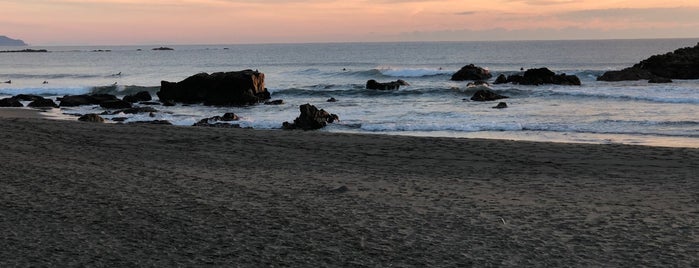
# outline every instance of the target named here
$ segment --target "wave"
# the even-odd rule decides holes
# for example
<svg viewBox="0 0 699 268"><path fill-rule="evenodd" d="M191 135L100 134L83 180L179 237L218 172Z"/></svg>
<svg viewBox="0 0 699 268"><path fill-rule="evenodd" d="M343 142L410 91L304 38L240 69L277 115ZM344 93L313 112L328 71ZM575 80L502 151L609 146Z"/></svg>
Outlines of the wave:
<svg viewBox="0 0 699 268"><path fill-rule="evenodd" d="M283 89L277 89L271 90L273 96L278 97L288 96L301 97L307 96L311 97L318 96L368 96L404 96L430 94L452 94L459 91L457 91L447 88L425 88L403 87L398 90L376 90L366 89L364 84L335 85L329 84L320 84L306 87Z"/></svg>
<svg viewBox="0 0 699 268"><path fill-rule="evenodd" d="M591 92L569 91L566 92L562 91L549 91L539 93L545 93L546 95L559 96L581 97L588 98L613 99L629 100L636 101L641 101L663 103L688 104L699 104L699 97L672 97L671 95L665 96L632 95L628 94L600 93ZM611 88L610 91L614 91Z"/></svg>
<svg viewBox="0 0 699 268"><path fill-rule="evenodd" d="M26 94L44 96L44 97L53 96L73 95L90 94L90 88L82 87L51 88L50 87L44 88L38 88L34 87L32 88L12 88L0 89L0 95L5 95L12 96L20 94Z"/></svg>
<svg viewBox="0 0 699 268"><path fill-rule="evenodd" d="M454 71L447 70L439 68L395 68L390 67L386 68L380 68L374 69L382 75L386 77L413 78L420 77L425 77L440 76L453 75Z"/></svg>
<svg viewBox="0 0 699 268"><path fill-rule="evenodd" d="M649 130L645 131L631 130L626 131L597 129L587 126L580 126L561 124L522 124L515 122L475 123L470 124L443 122L417 123L412 122L398 123L394 122L374 123L362 123L350 122L345 124L339 123L345 128L375 133L408 132L436 132L440 131L459 132L523 132L527 131L540 132L567 133L592 134L611 134L632 135L651 136L699 138L699 133L672 133L655 131Z"/></svg>
<svg viewBox="0 0 699 268"><path fill-rule="evenodd" d="M14 80L31 79L45 80L62 79L82 79L97 78L101 78L114 77L114 74L103 75L95 74L0 74L0 77L6 77L10 78Z"/></svg>
<svg viewBox="0 0 699 268"><path fill-rule="evenodd" d="M142 91L146 91L153 95L160 90L160 86L149 86L127 85L111 85L107 86L98 86L90 88L89 91L90 94L110 94L119 96L124 95L131 95Z"/></svg>

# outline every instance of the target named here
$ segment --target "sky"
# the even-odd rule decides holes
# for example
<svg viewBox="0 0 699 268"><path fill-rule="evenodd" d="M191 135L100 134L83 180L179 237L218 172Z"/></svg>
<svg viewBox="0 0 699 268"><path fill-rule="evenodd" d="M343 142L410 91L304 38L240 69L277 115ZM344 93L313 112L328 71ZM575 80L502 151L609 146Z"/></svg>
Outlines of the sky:
<svg viewBox="0 0 699 268"><path fill-rule="evenodd" d="M208 0L1 0L0 5L0 34L23 40L33 45L219 44L264 43L430 41L546 40L569 39L683 38L699 38L699 0L494 0L482 1L458 0Z"/></svg>

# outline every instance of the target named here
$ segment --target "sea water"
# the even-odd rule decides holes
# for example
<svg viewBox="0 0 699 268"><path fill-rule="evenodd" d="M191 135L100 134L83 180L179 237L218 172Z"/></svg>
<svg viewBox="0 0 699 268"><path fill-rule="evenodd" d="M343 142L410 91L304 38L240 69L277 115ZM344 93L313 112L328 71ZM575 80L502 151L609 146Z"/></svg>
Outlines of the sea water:
<svg viewBox="0 0 699 268"><path fill-rule="evenodd" d="M309 103L340 116L340 121L320 131L406 135L485 138L569 142L641 144L645 145L699 147L699 80L676 80L670 84L650 84L645 81L600 82L595 79L606 71L628 67L650 56L697 44L699 39L659 39L655 40L606 40L560 41L367 43L224 45L200 45L172 46L172 51L155 51L153 46L31 47L35 49L48 49L50 53L0 53L0 81L13 81L0 84L0 98L18 94L36 94L51 98L72 94L107 93L121 96L147 90L155 97L161 80L178 81L197 73L256 69L265 74L265 82L274 99L284 99L283 105L259 105L244 107L210 107L199 105L158 106L154 118L147 114L106 116L129 117L126 122L144 120L168 120L177 125L190 125L204 118L232 111L241 117L240 126L261 129L279 129L284 121L291 121L299 114L298 105ZM507 84L491 85L497 93L508 96L506 109L491 109L498 102L476 102L468 100L476 89L467 87L467 82L450 81L451 75L463 66L471 63L487 68L496 76L502 73L509 75L524 69L546 67L557 73L578 75L583 86L527 86ZM402 79L411 84L394 91L377 91L364 89L368 79L384 82ZM98 106L61 108L60 113L78 114L103 112ZM326 102L331 97L339 101Z"/></svg>

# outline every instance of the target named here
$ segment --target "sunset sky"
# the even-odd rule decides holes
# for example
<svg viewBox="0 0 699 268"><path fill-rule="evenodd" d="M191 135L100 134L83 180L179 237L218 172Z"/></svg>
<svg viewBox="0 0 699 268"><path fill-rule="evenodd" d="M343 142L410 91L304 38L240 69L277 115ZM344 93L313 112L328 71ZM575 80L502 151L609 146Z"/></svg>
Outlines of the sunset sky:
<svg viewBox="0 0 699 268"><path fill-rule="evenodd" d="M557 39L656 38L699 37L699 0L497 0L481 1L459 0L290 0L148 0L3 0L0 4L0 34L21 39L33 45L182 44L282 43L311 42L508 40Z"/></svg>

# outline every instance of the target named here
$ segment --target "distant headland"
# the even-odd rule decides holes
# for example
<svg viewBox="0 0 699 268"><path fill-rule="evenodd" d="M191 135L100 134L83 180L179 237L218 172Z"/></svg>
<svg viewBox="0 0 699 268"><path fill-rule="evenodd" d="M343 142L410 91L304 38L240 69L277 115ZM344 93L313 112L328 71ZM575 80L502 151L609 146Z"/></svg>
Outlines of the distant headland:
<svg viewBox="0 0 699 268"><path fill-rule="evenodd" d="M4 36L0 35L0 46L27 46L27 45L24 41L17 39L12 39L6 36Z"/></svg>

